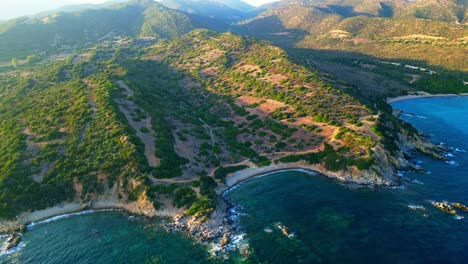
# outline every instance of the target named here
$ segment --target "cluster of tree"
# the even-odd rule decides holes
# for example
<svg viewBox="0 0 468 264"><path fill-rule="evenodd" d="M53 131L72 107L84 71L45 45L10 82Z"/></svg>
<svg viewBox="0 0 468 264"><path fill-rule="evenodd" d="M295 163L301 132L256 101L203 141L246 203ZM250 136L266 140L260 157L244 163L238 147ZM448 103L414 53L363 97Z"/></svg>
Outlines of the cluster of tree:
<svg viewBox="0 0 468 264"><path fill-rule="evenodd" d="M346 170L348 166L356 166L360 170L368 170L375 162L374 158L370 156L361 158L348 157L339 153L344 149L335 150L330 144L325 143L325 147L323 151L304 154L286 156L279 159L280 162L290 163L292 162L305 161L310 164L314 164L323 163L326 169L331 171L335 171Z"/></svg>

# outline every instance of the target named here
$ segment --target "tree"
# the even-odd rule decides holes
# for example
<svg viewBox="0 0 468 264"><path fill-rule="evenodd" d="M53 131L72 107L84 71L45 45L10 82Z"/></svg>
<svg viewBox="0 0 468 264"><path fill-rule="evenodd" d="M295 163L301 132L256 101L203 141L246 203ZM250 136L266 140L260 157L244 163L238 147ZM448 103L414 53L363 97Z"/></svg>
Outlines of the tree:
<svg viewBox="0 0 468 264"><path fill-rule="evenodd" d="M28 64L32 64L38 62L42 59L40 55L36 54L32 55L30 55L26 57L26 60Z"/></svg>
<svg viewBox="0 0 468 264"><path fill-rule="evenodd" d="M11 61L11 65L15 68L17 68L18 64L18 62L17 58L13 58Z"/></svg>

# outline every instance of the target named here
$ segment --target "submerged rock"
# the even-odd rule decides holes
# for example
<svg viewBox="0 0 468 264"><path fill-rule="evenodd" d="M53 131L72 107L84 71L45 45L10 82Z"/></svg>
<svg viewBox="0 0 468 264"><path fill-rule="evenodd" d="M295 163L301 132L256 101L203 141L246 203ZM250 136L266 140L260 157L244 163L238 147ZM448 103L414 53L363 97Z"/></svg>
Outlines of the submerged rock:
<svg viewBox="0 0 468 264"><path fill-rule="evenodd" d="M291 234L288 228L284 225L280 223L277 223L276 225L282 232L285 236L289 237Z"/></svg>
<svg viewBox="0 0 468 264"><path fill-rule="evenodd" d="M468 212L468 206L465 205L460 203L452 203L452 206L459 209L464 211L467 212Z"/></svg>
<svg viewBox="0 0 468 264"><path fill-rule="evenodd" d="M449 203L445 202L434 202L433 205L440 210L444 212L452 214L456 214L456 210L454 209L453 208Z"/></svg>
<svg viewBox="0 0 468 264"><path fill-rule="evenodd" d="M14 233L8 238L6 248L5 246L5 251L8 251L18 246L21 241L21 235L18 234L18 233Z"/></svg>

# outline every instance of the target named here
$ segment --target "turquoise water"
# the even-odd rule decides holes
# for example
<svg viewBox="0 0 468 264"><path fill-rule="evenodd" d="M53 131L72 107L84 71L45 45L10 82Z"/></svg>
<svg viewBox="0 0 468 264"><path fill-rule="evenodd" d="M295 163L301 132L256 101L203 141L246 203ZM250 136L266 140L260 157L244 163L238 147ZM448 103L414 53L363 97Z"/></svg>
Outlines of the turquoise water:
<svg viewBox="0 0 468 264"><path fill-rule="evenodd" d="M318 175L295 171L282 172L245 182L228 194L228 198L239 206L238 210L242 213L239 220L249 242L252 262L284 263L465 263L468 256L468 213L458 212L460 220L431 206L431 201L446 201L468 204L468 154L462 150L468 150L468 102L468 97L454 97L411 100L395 103L394 107L411 114L402 117L430 135L435 142L443 142L459 150L452 153L452 164L434 160L424 156L415 156L415 160L432 173L426 174L413 172L404 174L406 185L402 188L354 188L342 185L331 179ZM151 222L138 220L132 221L119 212L106 212L72 217L35 226L25 233L21 247L12 254L0 255L0 263L213 263L207 248L179 233L169 233L157 227L161 220ZM278 226L286 226L292 234L288 237L284 235Z"/></svg>
<svg viewBox="0 0 468 264"><path fill-rule="evenodd" d="M104 212L98 213L74 216L48 223L38 225L31 228L25 233L20 248L11 254L0 256L0 263L41 263L48 264L81 263L211 263L210 256L206 248L179 233L169 233L157 225L160 221L149 222L142 220L130 220L120 212Z"/></svg>
<svg viewBox="0 0 468 264"><path fill-rule="evenodd" d="M451 159L454 165L417 155L414 160L430 171L430 174L414 173L405 173L406 187L397 189L379 188L374 189L364 188L353 189L321 176L297 172L284 172L248 181L228 195L240 208L245 215L241 219L241 223L245 228L257 260L272 263L320 262L329 263L467 263L468 255L468 213L459 212L460 219L455 219L453 215L443 213L432 206L431 201L446 201L468 203L468 155L462 150L468 150L468 97L420 99L395 103L393 107L413 114L402 117L429 134L435 142L442 142L459 149ZM279 222L295 233L295 237L286 237L277 226Z"/></svg>

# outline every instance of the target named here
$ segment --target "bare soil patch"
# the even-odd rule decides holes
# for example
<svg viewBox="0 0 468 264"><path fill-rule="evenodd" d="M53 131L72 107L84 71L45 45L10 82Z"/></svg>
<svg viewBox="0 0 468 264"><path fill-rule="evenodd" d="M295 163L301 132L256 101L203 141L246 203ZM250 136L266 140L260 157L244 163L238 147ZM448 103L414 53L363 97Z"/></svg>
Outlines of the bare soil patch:
<svg viewBox="0 0 468 264"><path fill-rule="evenodd" d="M132 101L126 98L133 97L134 93L122 80L116 82L118 86L122 89L122 94L126 97L115 100L119 106L120 111L125 115L127 119L129 124L136 130L136 135L138 136L145 146L145 155L147 159L150 166L155 167L159 165L160 161L155 155L154 132L151 125L151 116L147 113L142 110ZM136 108L141 110L146 117L138 121L137 121L135 113ZM142 127L147 129L148 133L142 132Z"/></svg>

